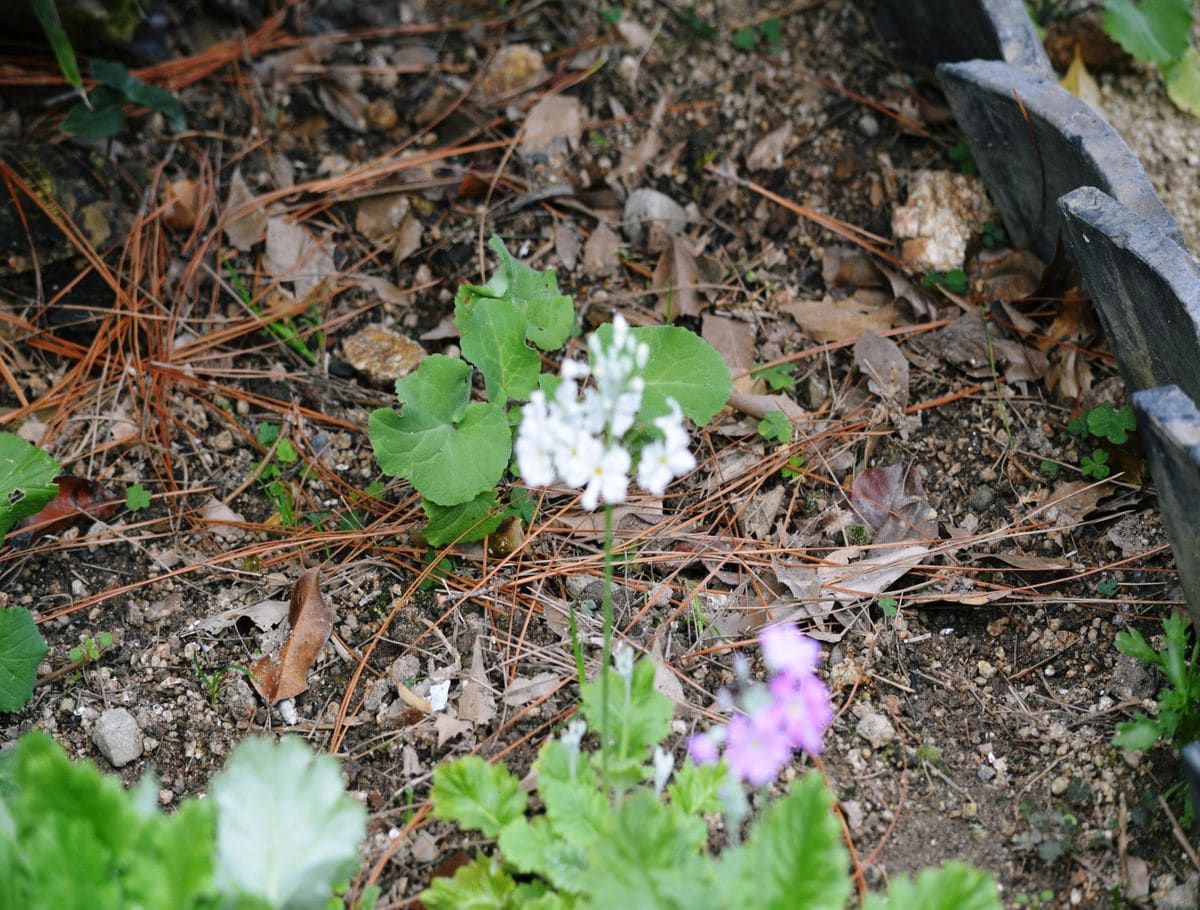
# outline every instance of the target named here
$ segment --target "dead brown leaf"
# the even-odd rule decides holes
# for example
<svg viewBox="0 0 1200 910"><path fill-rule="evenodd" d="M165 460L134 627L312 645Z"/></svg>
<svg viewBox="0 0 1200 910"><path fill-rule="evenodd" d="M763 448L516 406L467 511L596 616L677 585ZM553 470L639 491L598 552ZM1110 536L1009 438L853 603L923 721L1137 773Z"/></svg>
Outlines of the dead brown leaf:
<svg viewBox="0 0 1200 910"><path fill-rule="evenodd" d="M620 238L606 223L601 222L596 227L584 245L583 254L583 265L585 273L590 277L605 277L613 273L619 263L617 253L620 243Z"/></svg>
<svg viewBox="0 0 1200 910"><path fill-rule="evenodd" d="M760 138L748 154L746 158L746 166L748 170L753 171L772 169L778 169L782 167L784 157L791 146L792 134L792 124L788 122Z"/></svg>
<svg viewBox="0 0 1200 910"><path fill-rule="evenodd" d="M297 299L304 299L324 281L336 275L337 271L333 259L321 239L303 226L282 217L272 217L267 221L266 236L266 249L263 266L267 273L278 280L291 282Z"/></svg>
<svg viewBox="0 0 1200 910"><path fill-rule="evenodd" d="M699 267L686 241L677 236L672 236L669 244L660 257L653 276L653 285L658 291L658 302L655 311L667 321L673 321L681 317L696 317L700 315L701 309L697 287L701 282Z"/></svg>
<svg viewBox="0 0 1200 910"><path fill-rule="evenodd" d="M266 230L268 218L266 211L261 208L252 208L244 214L225 223L224 230L227 238L232 245L243 252L249 250L262 239ZM227 212L233 212L254 201L256 197L250 190L239 169L234 171L230 184L226 205Z"/></svg>
<svg viewBox="0 0 1200 910"><path fill-rule="evenodd" d="M551 157L563 155L577 148L582 133L583 113L582 106L577 98L565 95L548 95L539 100L530 110L526 118L521 138L520 153L527 159L533 156Z"/></svg>
<svg viewBox="0 0 1200 910"><path fill-rule="evenodd" d="M747 374L754 363L754 353L757 333L754 326L748 322L712 313L705 313L702 319L702 336L722 357L730 370L735 376L735 389L749 392L755 380Z"/></svg>
<svg viewBox="0 0 1200 910"><path fill-rule="evenodd" d="M924 469L911 462L863 470L853 479L850 503L866 524L874 530L873 543L882 544L911 540L929 540L937 537L937 518L926 496L923 485Z"/></svg>
<svg viewBox="0 0 1200 910"><path fill-rule="evenodd" d="M882 299L878 293L869 291L860 291L847 298L836 301L828 295L823 300L801 300L784 303L779 309L790 316L807 336L819 342L827 342L857 338L867 332L883 332L895 323L897 313L894 305Z"/></svg>
<svg viewBox="0 0 1200 910"><path fill-rule="evenodd" d="M823 249L822 268L822 275L826 288L831 290L835 288L854 290L865 287L880 288L886 284L885 270L881 269L872 256L857 247L831 246Z"/></svg>
<svg viewBox="0 0 1200 910"><path fill-rule="evenodd" d="M986 299L1008 302L1024 299L1035 292L1039 286L1045 269L1045 264L1033 254L1024 250L1010 251L984 251L978 258L972 284L976 292Z"/></svg>
<svg viewBox="0 0 1200 910"><path fill-rule="evenodd" d="M320 592L320 569L314 568L304 571L297 580L290 599L288 618L291 631L277 654L264 656L252 666L252 681L259 694L271 705L307 691L307 675L330 636L336 616Z"/></svg>

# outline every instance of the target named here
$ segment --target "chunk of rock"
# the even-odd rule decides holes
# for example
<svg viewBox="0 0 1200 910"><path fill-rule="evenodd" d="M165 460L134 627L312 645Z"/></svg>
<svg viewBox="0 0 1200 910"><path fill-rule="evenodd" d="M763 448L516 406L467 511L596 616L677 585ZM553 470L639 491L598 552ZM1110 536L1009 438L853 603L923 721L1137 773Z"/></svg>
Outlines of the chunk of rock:
<svg viewBox="0 0 1200 910"><path fill-rule="evenodd" d="M416 368L426 355L425 349L417 342L384 325L368 326L343 341L343 352L346 362L373 382L385 385L409 373Z"/></svg>
<svg viewBox="0 0 1200 910"><path fill-rule="evenodd" d="M856 729L857 733L869 742L873 749L878 749L890 743L895 737L895 729L889 720L881 714L871 712L863 715L860 719Z"/></svg>
<svg viewBox="0 0 1200 910"><path fill-rule="evenodd" d="M946 271L962 267L967 245L972 236L981 232L992 208L982 181L977 177L945 171L922 170L915 172L910 183L907 203L893 212L893 230L897 238L904 240L902 255L906 264L912 269Z"/></svg>
<svg viewBox="0 0 1200 910"><path fill-rule="evenodd" d="M96 721L92 735L94 743L107 760L116 768L124 767L139 758L143 752L143 734L132 714L124 708L115 708L104 711Z"/></svg>

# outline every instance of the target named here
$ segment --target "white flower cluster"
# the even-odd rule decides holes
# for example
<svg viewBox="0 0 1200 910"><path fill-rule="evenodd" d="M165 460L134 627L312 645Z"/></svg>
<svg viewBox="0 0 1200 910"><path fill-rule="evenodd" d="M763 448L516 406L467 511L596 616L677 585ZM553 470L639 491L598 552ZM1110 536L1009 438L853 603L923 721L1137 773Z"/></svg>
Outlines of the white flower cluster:
<svg viewBox="0 0 1200 910"><path fill-rule="evenodd" d="M578 361L564 360L560 369L560 383L549 401L541 390L534 391L524 408L514 447L518 467L525 482L533 486L547 486L557 482L584 490L580 504L590 511L602 501L611 505L625 501L633 459L624 439L635 424L642 404L644 382L641 375L649 356L649 348L635 339L624 319L618 314L613 321L611 341L606 345L595 332L588 340L590 367ZM637 469L637 482L652 494L661 495L670 481L694 469L696 462L688 447L688 436L677 401L667 398L672 413L652 421L661 436L643 447ZM579 383L590 375L595 382L580 391Z"/></svg>

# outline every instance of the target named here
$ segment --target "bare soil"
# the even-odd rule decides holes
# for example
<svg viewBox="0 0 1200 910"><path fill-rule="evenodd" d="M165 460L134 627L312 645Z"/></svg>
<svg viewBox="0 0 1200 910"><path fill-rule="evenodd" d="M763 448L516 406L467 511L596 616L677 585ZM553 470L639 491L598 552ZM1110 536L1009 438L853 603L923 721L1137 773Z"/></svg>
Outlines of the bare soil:
<svg viewBox="0 0 1200 910"><path fill-rule="evenodd" d="M878 236L866 241L899 258L891 222L918 170L960 173L949 152L960 139L929 75L876 32L868 5L847 2L654 4L634 1L614 27L599 4L399 4L360 12L338 2L249 23L251 36L216 67L158 67L189 113L189 132L173 138L157 115L141 112L115 143L92 147L123 175L110 185L123 211L89 271L86 239L34 275L3 275L6 429L20 429L115 498L137 481L156 494L149 508L59 530L2 554L6 601L36 610L51 648L32 704L0 719L0 747L37 726L80 757L101 761L91 731L104 708L127 706L147 736L144 757L118 772L128 783L153 770L164 807L203 790L234 744L249 733L296 733L340 757L350 787L372 812L362 874L384 886L384 906L406 906L437 869L477 844L419 814L434 766L466 751L502 757L519 773L577 702L564 605L592 600L601 562L597 534L569 529L570 498L551 495L517 547L457 546L435 574L411 487L380 475L365 432L369 411L395 402L388 383L349 365L342 343L363 326L388 324L437 353L457 350L447 328L455 287L491 269L481 240L494 232L530 263L555 270L588 328L620 311L637 324L675 315L726 352L744 395L770 392L746 374L751 363L793 364L796 439L782 446L757 435L763 402L745 398L695 435L700 468L660 500L644 496L621 526L639 556L625 565L617 620L624 639L662 662L665 690L678 700L676 748L714 716L713 692L732 678L731 660L764 621L795 616L827 645L823 669L839 709L821 768L841 801L859 866L870 884L958 857L995 873L1007 907L1196 907L1198 870L1183 827L1177 758L1166 748L1129 756L1109 744L1117 723L1151 707L1161 680L1113 648L1114 635L1133 624L1150 636L1182 598L1136 443L1111 449L1113 475L1097 482L1079 474L1088 446L1066 429L1072 415L1126 397L1089 305L1071 284L1038 288L1036 266L971 234L968 294L922 289L920 268L886 263L910 288L880 279L861 250L804 214L813 210ZM270 643L251 617L201 625L207 618L288 596L301 570L318 565L339 621L288 721L256 695L242 673ZM890 588L855 596L811 586L815 566L861 561L869 533L851 501L856 477L902 464L925 536L897 535L884 543L925 548ZM623 201L634 188L656 189L689 211L683 239L704 287L667 293L655 276L664 236L585 254L601 222L619 233ZM243 250L229 238L235 172L275 219L307 225L332 256L332 271L306 294L265 250L262 225ZM0 74L0 121L13 147L72 146L40 103L54 91ZM903 400L872 390L853 352L868 329L898 342L910 369ZM177 15L163 34L178 53L216 57L238 24L221 4L202 17ZM519 148L531 108L552 93L578 100L579 131L539 151ZM232 275L262 309L313 314L325 338L313 365L251 313ZM740 51L729 36L777 17L779 45ZM1103 77L1110 98L1141 92L1163 93L1144 72ZM65 671L69 649L108 631L115 641L97 660ZM403 696L450 681L449 707L430 716ZM281 425L299 460L281 464L259 434L262 424ZM383 231L362 213L387 192L404 214ZM948 330L963 316L983 313L985 346ZM197 189L190 216L166 204L185 180ZM21 58L19 71L54 78L50 54ZM286 496L255 475L264 459L280 468ZM785 123L792 128L774 156L755 146ZM1151 166L1169 206L1178 173ZM496 57L517 45L528 51L498 77ZM214 521L213 499L241 516L234 525ZM842 320L821 330L802 302ZM799 480L779 473L791 456L805 459Z"/></svg>

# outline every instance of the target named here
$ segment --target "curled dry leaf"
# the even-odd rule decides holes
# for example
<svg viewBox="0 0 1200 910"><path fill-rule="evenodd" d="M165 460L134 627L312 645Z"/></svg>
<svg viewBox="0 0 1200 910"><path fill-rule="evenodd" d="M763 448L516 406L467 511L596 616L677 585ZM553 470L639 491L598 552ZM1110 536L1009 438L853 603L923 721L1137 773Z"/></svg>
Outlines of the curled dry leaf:
<svg viewBox="0 0 1200 910"><path fill-rule="evenodd" d="M235 171L231 179L226 205L226 221L223 228L230 244L244 252L249 250L263 238L267 224L267 215L264 209L256 206L230 219L228 215L237 213L240 209L253 203L256 197L250 190L239 169Z"/></svg>
<svg viewBox="0 0 1200 910"><path fill-rule="evenodd" d="M880 332L889 328L895 323L897 312L893 304L881 298L878 293L868 290L861 290L850 297L836 301L827 294L823 300L798 300L784 303L778 308L790 316L807 336L819 342L830 342L857 338L866 332Z"/></svg>
<svg viewBox="0 0 1200 910"><path fill-rule="evenodd" d="M526 118L519 151L525 158L538 157L546 158L564 155L577 147L581 136L584 114L579 99L564 95L547 95L531 108Z"/></svg>
<svg viewBox="0 0 1200 910"><path fill-rule="evenodd" d="M288 618L291 631L277 654L264 656L252 666L254 687L271 706L282 700L301 694L308 689L306 676L332 632L335 615L321 593L319 569L313 568L302 573L296 583L290 600Z"/></svg>
<svg viewBox="0 0 1200 910"><path fill-rule="evenodd" d="M873 542L878 545L910 540L929 540L937 537L936 515L927 498L923 486L924 469L910 462L863 470L854 478L850 500L853 508L874 531Z"/></svg>
<svg viewBox="0 0 1200 910"><path fill-rule="evenodd" d="M600 222L585 243L583 253L583 267L587 275L592 278L609 276L618 266L618 250L621 238L606 223Z"/></svg>
<svg viewBox="0 0 1200 910"><path fill-rule="evenodd" d="M783 159L792 144L792 124L788 122L759 139L746 158L746 166L748 170L754 171L772 169L780 169L783 165Z"/></svg>
<svg viewBox="0 0 1200 910"><path fill-rule="evenodd" d="M58 493L42 510L17 522L13 530L29 529L23 533L16 534L8 541L15 547L25 546L43 535L63 531L78 519L105 520L113 515L123 502L115 498L105 487L88 479L67 475L60 475L53 480L58 486Z"/></svg>
<svg viewBox="0 0 1200 910"><path fill-rule="evenodd" d="M898 345L890 339L866 332L854 346L853 353L855 366L867 377L869 389L891 407L903 408L909 401L909 365Z"/></svg>
<svg viewBox="0 0 1200 910"><path fill-rule="evenodd" d="M274 278L291 282L297 299L304 299L324 281L336 275L337 270L332 256L321 239L303 226L282 217L268 219L266 231L266 251L263 262L264 269Z"/></svg>

